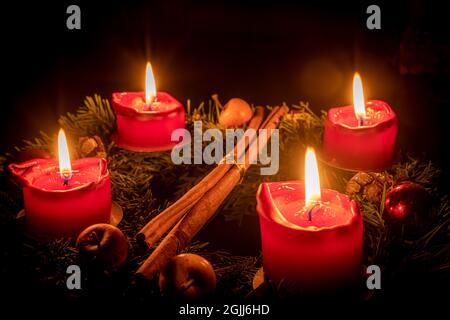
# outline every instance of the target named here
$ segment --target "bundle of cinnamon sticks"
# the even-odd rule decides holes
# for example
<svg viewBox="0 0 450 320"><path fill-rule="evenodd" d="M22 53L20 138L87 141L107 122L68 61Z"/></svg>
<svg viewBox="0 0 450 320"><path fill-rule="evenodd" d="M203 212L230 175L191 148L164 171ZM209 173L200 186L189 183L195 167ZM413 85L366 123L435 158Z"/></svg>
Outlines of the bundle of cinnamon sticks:
<svg viewBox="0 0 450 320"><path fill-rule="evenodd" d="M138 241L145 242L150 249L167 232L172 229L137 271L137 276L142 276L149 280L153 278L170 259L187 246L192 239L214 215L216 211L241 179L252 162L251 158L257 155L247 147L253 142L246 139L244 134L244 144L245 160L243 164L229 163L223 161L198 183L179 199L144 226L136 236ZM289 110L287 106L273 108L264 120L264 108L257 107L253 116L249 123L248 129L267 129L268 138L259 140L266 144L273 130L277 127L282 116ZM234 157L239 158L237 145L234 150ZM258 152L263 149L266 145L258 145Z"/></svg>

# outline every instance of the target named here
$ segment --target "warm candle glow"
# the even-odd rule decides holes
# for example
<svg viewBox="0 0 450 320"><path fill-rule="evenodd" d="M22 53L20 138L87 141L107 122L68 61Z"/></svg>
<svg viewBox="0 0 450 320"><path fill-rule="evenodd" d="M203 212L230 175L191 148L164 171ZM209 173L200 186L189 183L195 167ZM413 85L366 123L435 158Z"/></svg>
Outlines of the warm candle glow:
<svg viewBox="0 0 450 320"><path fill-rule="evenodd" d="M353 103L356 117L361 126L363 120L366 115L364 97L362 83L360 75L357 73L355 73L353 81Z"/></svg>
<svg viewBox="0 0 450 320"><path fill-rule="evenodd" d="M149 104L153 102L155 97L156 97L156 86L155 81L150 62L147 63L146 72L146 81L145 96L145 100L146 104Z"/></svg>
<svg viewBox="0 0 450 320"><path fill-rule="evenodd" d="M58 149L59 167L59 171L61 176L65 181L71 178L72 174L72 172L69 152L66 137L64 132L61 128L58 135Z"/></svg>
<svg viewBox="0 0 450 320"><path fill-rule="evenodd" d="M315 204L320 201L321 197L319 176L317 162L315 154L314 149L308 146L306 153L305 160L305 206L309 207Z"/></svg>

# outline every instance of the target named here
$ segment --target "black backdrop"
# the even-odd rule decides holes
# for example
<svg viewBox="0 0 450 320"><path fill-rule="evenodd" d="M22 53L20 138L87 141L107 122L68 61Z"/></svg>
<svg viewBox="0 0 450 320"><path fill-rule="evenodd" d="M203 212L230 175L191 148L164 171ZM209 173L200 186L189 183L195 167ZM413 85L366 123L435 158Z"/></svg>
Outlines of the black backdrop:
<svg viewBox="0 0 450 320"><path fill-rule="evenodd" d="M385 99L398 113L400 125L398 147L415 155L424 154L443 167L448 163L449 105L448 74L440 72L433 75L399 75L399 49L404 31L413 24L423 36L449 44L443 4L416 1L376 2L381 7L382 29L370 31L365 26L369 2L281 1L187 1L167 0L124 2L101 1L15 2L1 5L2 61L2 100L0 139L0 151L7 151L23 139L36 136L39 130L57 132L56 118L63 112L76 110L86 95L98 93L108 98L113 91L141 90L144 82L144 69L147 58L152 61L159 88L170 92L181 101L191 98L195 104L208 98L213 93L219 93L224 101L236 95L256 104L294 103L300 100L309 101L315 111L351 102L351 79L356 68L362 73L367 98ZM82 30L66 29L66 6L75 3L81 7Z"/></svg>

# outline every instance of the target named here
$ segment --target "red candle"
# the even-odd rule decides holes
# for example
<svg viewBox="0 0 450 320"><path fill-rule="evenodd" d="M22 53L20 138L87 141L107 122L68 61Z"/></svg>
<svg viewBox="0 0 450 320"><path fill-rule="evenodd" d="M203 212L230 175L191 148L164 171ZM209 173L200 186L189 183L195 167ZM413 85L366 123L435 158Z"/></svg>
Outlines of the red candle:
<svg viewBox="0 0 450 320"><path fill-rule="evenodd" d="M148 63L146 75L146 92L127 92L113 93L112 98L112 105L115 110L116 114L117 131L113 138L114 142L121 147L129 150L147 152L169 150L179 142L179 140L172 141L171 136L173 131L180 128L185 129L185 112L181 103L167 93L163 92L156 92L156 87L150 63Z"/></svg>
<svg viewBox="0 0 450 320"><path fill-rule="evenodd" d="M329 293L342 289L355 287L360 280L362 269L363 225L362 218L356 203L344 195L332 190L320 189L317 166L313 150L308 150L305 169L305 181L294 181L262 183L257 191L257 210L260 221L264 273L279 286L288 292L310 294Z"/></svg>
<svg viewBox="0 0 450 320"><path fill-rule="evenodd" d="M362 170L380 170L390 166L393 158L397 131L397 119L396 115L390 106L384 101L376 100L364 102L363 92L361 80L358 74L355 74L354 81L354 101L353 105L333 108L329 110L325 123L324 140L324 159L331 164L345 169Z"/></svg>
<svg viewBox="0 0 450 320"><path fill-rule="evenodd" d="M51 159L36 159L27 161L20 164L11 164L9 168L23 188L25 218L27 233L32 237L43 240L49 240L62 237L74 238L87 227L96 223L109 223L112 205L110 180L106 159L94 158L85 158L76 160L71 163L63 131L61 130L59 136L59 163Z"/></svg>

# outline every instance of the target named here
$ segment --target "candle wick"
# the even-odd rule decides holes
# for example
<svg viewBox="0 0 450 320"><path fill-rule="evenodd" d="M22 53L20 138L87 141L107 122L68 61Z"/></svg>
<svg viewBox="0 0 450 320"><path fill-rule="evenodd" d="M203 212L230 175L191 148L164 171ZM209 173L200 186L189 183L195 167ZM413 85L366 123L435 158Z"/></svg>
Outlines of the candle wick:
<svg viewBox="0 0 450 320"><path fill-rule="evenodd" d="M312 214L314 209L318 206L319 206L319 202L316 202L314 205L309 207L307 211L308 216L308 220L311 221L312 221Z"/></svg>
<svg viewBox="0 0 450 320"><path fill-rule="evenodd" d="M364 124L364 119L361 115L359 118L358 116L358 126L363 126Z"/></svg>
<svg viewBox="0 0 450 320"><path fill-rule="evenodd" d="M145 104L151 112L152 111L155 109L154 106L159 104L159 101L158 101L156 96L147 103L146 101Z"/></svg>
<svg viewBox="0 0 450 320"><path fill-rule="evenodd" d="M71 174L69 172L65 172L62 174L63 182L63 186L68 186L69 181L71 177Z"/></svg>

